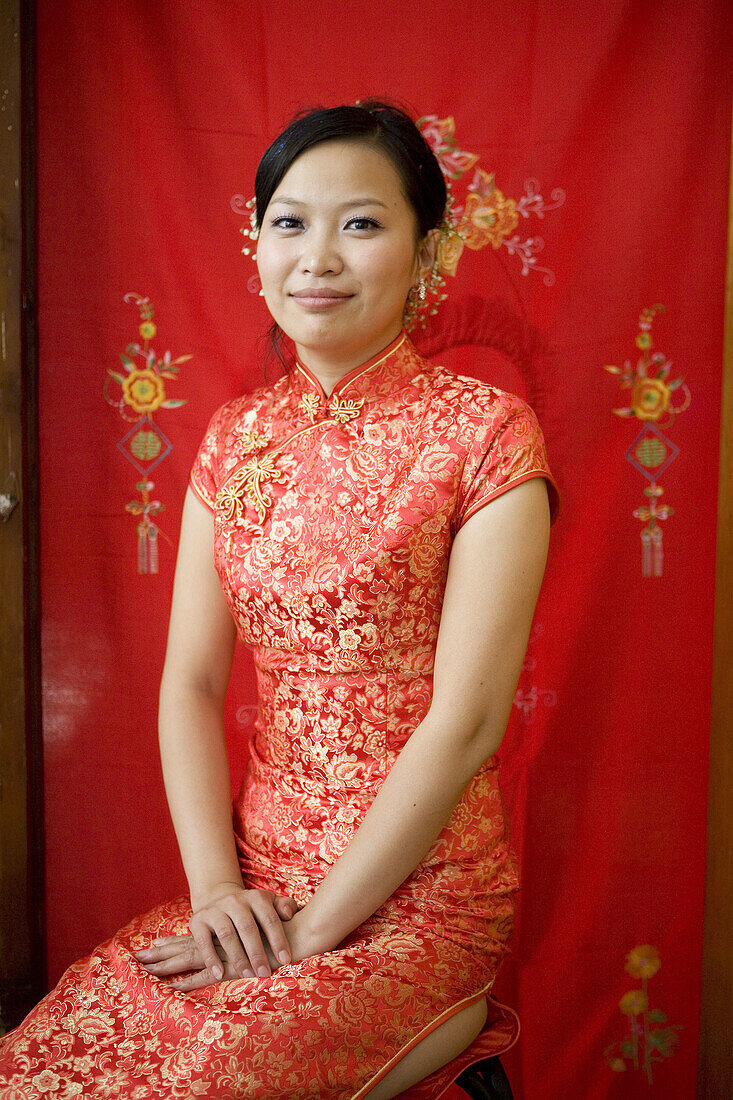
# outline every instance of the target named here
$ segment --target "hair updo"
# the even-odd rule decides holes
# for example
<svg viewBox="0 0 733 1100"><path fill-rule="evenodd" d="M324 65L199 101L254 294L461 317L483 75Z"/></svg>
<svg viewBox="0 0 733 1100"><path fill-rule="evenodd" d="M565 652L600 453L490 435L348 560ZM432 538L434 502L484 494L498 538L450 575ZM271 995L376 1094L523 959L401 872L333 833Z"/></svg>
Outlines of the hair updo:
<svg viewBox="0 0 733 1100"><path fill-rule="evenodd" d="M403 109L380 100L370 99L354 105L309 109L297 115L265 152L258 167L255 180L255 194L257 221L260 226L266 210L278 185L297 157L317 143L334 140L355 140L373 145L389 158L399 175L405 197L416 215L418 241L442 222L447 198L446 184L437 158L412 119Z"/></svg>

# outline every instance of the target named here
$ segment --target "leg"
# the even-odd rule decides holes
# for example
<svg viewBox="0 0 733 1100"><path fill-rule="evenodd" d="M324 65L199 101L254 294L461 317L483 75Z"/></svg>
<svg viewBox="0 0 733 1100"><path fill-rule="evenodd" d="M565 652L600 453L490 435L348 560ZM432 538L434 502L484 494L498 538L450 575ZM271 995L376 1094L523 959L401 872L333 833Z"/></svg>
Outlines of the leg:
<svg viewBox="0 0 733 1100"><path fill-rule="evenodd" d="M487 1002L483 999L458 1013L435 1030L401 1060L369 1093L369 1100L390 1100L455 1058L472 1043L481 1030L487 1016Z"/></svg>

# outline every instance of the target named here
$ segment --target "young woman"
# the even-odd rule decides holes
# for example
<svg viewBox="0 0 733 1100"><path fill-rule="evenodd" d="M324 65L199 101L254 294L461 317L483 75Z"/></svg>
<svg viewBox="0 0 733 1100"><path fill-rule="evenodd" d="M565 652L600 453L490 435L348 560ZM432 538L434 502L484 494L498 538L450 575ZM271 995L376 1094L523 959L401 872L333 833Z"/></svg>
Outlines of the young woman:
<svg viewBox="0 0 733 1100"><path fill-rule="evenodd" d="M282 377L216 409L199 448L184 503L158 723L165 785L190 892L136 919L65 974L56 988L0 1046L0 1097L317 1098L386 1100L422 1081L412 1096L436 1097L464 1064L512 1044L513 1014L488 996L511 931L516 868L506 834L496 755L509 716L543 573L558 497L537 419L523 399L421 359L404 331L405 309L415 309L434 264L447 195L439 164L413 122L397 108L373 101L307 113L291 124L266 151L256 177L257 263L267 308L298 356ZM237 635L254 650L259 706L248 768L232 811L221 714Z"/></svg>

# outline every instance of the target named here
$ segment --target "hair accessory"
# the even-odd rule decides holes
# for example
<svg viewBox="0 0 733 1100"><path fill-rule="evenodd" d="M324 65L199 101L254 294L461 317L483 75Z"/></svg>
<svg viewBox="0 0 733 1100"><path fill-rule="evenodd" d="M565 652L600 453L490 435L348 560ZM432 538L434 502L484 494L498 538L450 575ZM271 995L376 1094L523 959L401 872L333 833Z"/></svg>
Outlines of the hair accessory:
<svg viewBox="0 0 733 1100"><path fill-rule="evenodd" d="M255 198L253 197L244 203L245 208L249 211L249 228L245 224L240 228L240 232L246 237L253 241L258 240L259 234L259 227L257 221ZM251 248L244 246L241 251L244 255L248 255L252 254L252 259L256 261L256 251L251 253ZM241 196L234 196L238 199Z"/></svg>

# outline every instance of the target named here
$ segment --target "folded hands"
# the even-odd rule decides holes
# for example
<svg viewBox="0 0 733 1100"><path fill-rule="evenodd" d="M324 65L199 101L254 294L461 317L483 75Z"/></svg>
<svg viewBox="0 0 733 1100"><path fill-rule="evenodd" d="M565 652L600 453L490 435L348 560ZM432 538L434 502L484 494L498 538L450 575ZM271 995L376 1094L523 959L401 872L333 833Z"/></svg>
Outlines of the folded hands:
<svg viewBox="0 0 733 1100"><path fill-rule="evenodd" d="M278 967L309 956L297 918L298 906L293 897L279 896L264 890L249 890L236 883L222 883L217 886L195 910L189 923L190 934L154 938L150 948L134 952L134 957L146 970L179 991L195 990L220 981L270 976Z"/></svg>

